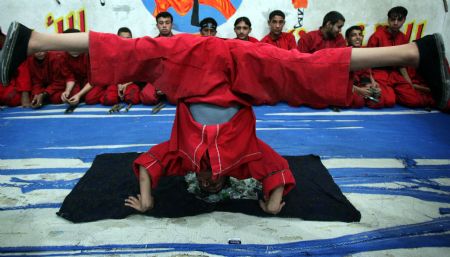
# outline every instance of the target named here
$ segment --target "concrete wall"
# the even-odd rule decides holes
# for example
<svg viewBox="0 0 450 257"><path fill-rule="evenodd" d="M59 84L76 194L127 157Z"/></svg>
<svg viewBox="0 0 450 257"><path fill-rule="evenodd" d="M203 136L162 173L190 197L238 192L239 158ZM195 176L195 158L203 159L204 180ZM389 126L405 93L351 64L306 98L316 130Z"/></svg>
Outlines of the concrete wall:
<svg viewBox="0 0 450 257"><path fill-rule="evenodd" d="M408 24L412 26L411 40L416 38L418 28L423 25L423 31L422 35L437 32L442 33L446 40L446 47L450 50L450 19L444 9L444 2L440 0L421 1L399 0L362 0L356 1L334 0L200 0L199 19L209 16L216 18L219 22L218 35L222 37L234 37L233 26L234 21L237 17L246 16L250 18L253 24L252 37L261 38L268 33L267 20L268 14L275 9L283 10L287 14L285 30L294 33L297 37L300 30L308 31L317 29L321 24L323 16L329 11L336 10L342 13L346 18L344 29L356 24L364 24L366 28L366 41L373 32L376 25L386 22L386 14L391 7L399 5L405 6L409 12L403 31L407 31ZM74 16L74 27L80 28L80 20L84 17L85 22L81 24L83 29L115 33L121 26L127 26L132 30L135 36L156 35L155 21L152 15L155 9L155 2L166 5L171 1L163 0L63 0L56 1L44 0L26 1L22 0L2 0L0 4L1 13L0 24L4 32L11 20L17 20L39 31L54 32L58 30L58 24L62 25L60 29L69 28L69 18ZM175 15L175 28L177 32L194 32L198 29L190 24L192 14L191 1L181 0L175 1L178 5L178 13L172 7L168 10ZM304 11L303 26L298 29L299 21L298 10ZM218 5L232 8L220 8ZM307 6L300 9L295 7Z"/></svg>

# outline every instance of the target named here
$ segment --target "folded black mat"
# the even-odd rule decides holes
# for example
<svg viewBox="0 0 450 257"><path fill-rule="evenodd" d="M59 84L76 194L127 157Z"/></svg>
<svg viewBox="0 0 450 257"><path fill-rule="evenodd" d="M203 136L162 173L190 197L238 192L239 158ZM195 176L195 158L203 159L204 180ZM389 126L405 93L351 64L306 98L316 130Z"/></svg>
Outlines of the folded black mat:
<svg viewBox="0 0 450 257"><path fill-rule="evenodd" d="M131 195L139 194L139 183L131 169L133 161L140 153L121 153L119 154L103 154L96 157L91 167L81 179L66 198L57 214L62 217L75 223L93 221L104 219L121 219L138 212L129 207L124 206L124 199ZM295 177L298 186L284 197L286 204L282 210L277 216L281 217L300 218L306 220L354 222L360 220L361 214L346 198L335 183L318 156L310 155L306 156L285 156ZM263 217L274 216L265 213L260 208L256 200L228 200L215 203L207 203L187 191L187 184L184 177L164 177L160 181L157 189L152 191L155 201L155 207L145 214L156 217L179 217L196 215L215 211L234 212Z"/></svg>

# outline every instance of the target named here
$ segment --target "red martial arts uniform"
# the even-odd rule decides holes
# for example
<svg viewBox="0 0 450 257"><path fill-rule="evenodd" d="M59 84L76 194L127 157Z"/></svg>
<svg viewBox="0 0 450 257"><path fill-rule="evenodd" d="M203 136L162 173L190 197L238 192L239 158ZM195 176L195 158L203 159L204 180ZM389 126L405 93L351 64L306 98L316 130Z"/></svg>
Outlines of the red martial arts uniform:
<svg viewBox="0 0 450 257"><path fill-rule="evenodd" d="M55 104L62 104L61 96L65 89L67 80L65 79L72 76L69 71L65 64L65 59L62 52L48 52L44 60L40 61L33 56L28 57L27 63L28 62L32 84L32 98L36 95L45 92L49 94L49 99L50 103ZM74 92L71 92L70 96L74 95Z"/></svg>
<svg viewBox="0 0 450 257"><path fill-rule="evenodd" d="M72 75L68 81L74 81L76 86L79 86L80 88L84 87L87 82L88 82L89 70L90 69L89 64L89 58L88 54L83 53L75 57L66 52L65 54L64 52L65 61L68 68Z"/></svg>
<svg viewBox="0 0 450 257"><path fill-rule="evenodd" d="M146 84L140 92L139 94L141 103L144 105L153 105L158 103L159 101L159 97L157 96L157 92L156 88L151 84L153 83L146 83Z"/></svg>
<svg viewBox="0 0 450 257"><path fill-rule="evenodd" d="M254 177L263 183L264 196L268 197L271 191L280 186L284 186L284 195L294 187L295 181L286 161L272 149L256 137L255 127L256 123L251 105L272 104L283 101L295 106L313 101L320 103L325 102L337 105L346 105L351 99L351 88L349 81L350 48L332 49L323 50L311 55L300 53L296 50L288 51L260 43L252 43L240 40L225 40L215 37L200 37L188 35L153 39L148 37L129 40L125 40L114 35L91 32L89 36L92 81L99 84L116 83L133 80L152 82L156 87L164 92L169 101L177 103L177 111L170 140L153 147L135 161L134 169L137 174L139 165L145 167L150 175L153 187L157 186L160 176L183 175L190 171L199 172L202 168L200 163L208 152L213 180L220 176L234 176L238 178ZM241 106L240 110L227 122L221 124L203 125L193 120L188 106L195 103L208 103L224 107ZM111 67L103 64L113 62L117 64ZM316 84L318 77L325 83Z"/></svg>
<svg viewBox="0 0 450 257"><path fill-rule="evenodd" d="M417 91L412 86L403 76L399 71L399 67L384 67L380 68L372 69L374 78L381 87L386 88L390 87L395 91L396 97L396 101L399 103L409 107L419 107L434 106L435 104L432 98L431 94ZM367 47L380 47L395 46L405 44L409 42L404 33L400 32L393 34L389 32L388 27L384 26L377 29L376 31L369 39ZM410 75L411 81L418 80Z"/></svg>
<svg viewBox="0 0 450 257"><path fill-rule="evenodd" d="M325 39L321 31L319 30L315 30L305 34L299 39L297 48L300 52L307 53L313 53L319 50L329 48L337 48L346 47L346 42L342 35L339 33L335 39Z"/></svg>
<svg viewBox="0 0 450 257"><path fill-rule="evenodd" d="M295 49L297 46L295 41L295 37L290 33L288 33L282 32L280 37L274 40L270 35L270 33L263 38L260 42L265 43L267 43L275 46L279 48L288 50Z"/></svg>
<svg viewBox="0 0 450 257"><path fill-rule="evenodd" d="M387 87L382 85L378 85L381 94L379 98L379 103L375 102L369 99L365 99L354 91L353 96L353 101L350 107L359 108L365 106L376 109L386 107L393 107L395 104L395 92L391 87ZM365 70L356 71L352 72L354 85L358 86L362 86L362 80L370 80L371 69L363 69Z"/></svg>
<svg viewBox="0 0 450 257"><path fill-rule="evenodd" d="M247 41L254 43L261 42L259 40L253 37L249 36L248 35L248 40ZM240 39L236 37L235 39Z"/></svg>
<svg viewBox="0 0 450 257"><path fill-rule="evenodd" d="M23 92L31 92L31 83L30 74L27 62L23 62L18 68L18 69L12 77L10 82L6 87L0 82L0 105L6 105L10 107L20 106L22 103L21 101Z"/></svg>

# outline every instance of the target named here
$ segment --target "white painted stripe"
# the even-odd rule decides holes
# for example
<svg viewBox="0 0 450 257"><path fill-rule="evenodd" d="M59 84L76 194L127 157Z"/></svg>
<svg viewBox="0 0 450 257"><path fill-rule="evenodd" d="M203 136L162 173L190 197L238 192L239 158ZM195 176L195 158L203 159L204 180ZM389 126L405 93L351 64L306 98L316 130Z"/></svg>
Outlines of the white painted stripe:
<svg viewBox="0 0 450 257"><path fill-rule="evenodd" d="M89 168L91 165L91 163L86 163L79 159L49 158L30 158L26 159L0 159L0 170L5 169L34 169L55 168Z"/></svg>
<svg viewBox="0 0 450 257"><path fill-rule="evenodd" d="M143 146L150 147L155 145L157 144L128 144L126 145L102 145L82 146L75 146L55 147L51 147L39 148L42 149L47 149L45 150L52 149L76 149L80 150L89 149L113 149L120 148L139 147Z"/></svg>
<svg viewBox="0 0 450 257"><path fill-rule="evenodd" d="M414 159L414 160L416 163L416 165L450 165L450 159Z"/></svg>
<svg viewBox="0 0 450 257"><path fill-rule="evenodd" d="M62 180L66 181L80 178L85 174L82 172L74 173L65 171L67 172L57 173L48 173L28 174L24 174L4 175L0 175L0 183L15 184L22 184L25 182L11 182L13 177L14 178L18 178L23 180L32 181L30 180L36 181L34 180L53 181L58 181Z"/></svg>
<svg viewBox="0 0 450 257"><path fill-rule="evenodd" d="M329 128L324 128L327 129L334 129L338 130L343 129L362 129L365 127L333 127Z"/></svg>
<svg viewBox="0 0 450 257"><path fill-rule="evenodd" d="M120 118L139 117L160 117L165 116L172 117L176 115L174 114L144 114L138 115L118 114L114 114L96 115L90 114L82 115L84 114L79 115L75 114L63 114L59 115L53 115L31 116L21 116L7 117L3 117L3 119L57 119L62 119L79 118L83 118L81 119L88 118Z"/></svg>
<svg viewBox="0 0 450 257"><path fill-rule="evenodd" d="M313 120L309 119L311 120L256 120L256 122L262 122L281 123L302 123L317 122L321 122L325 123L330 122L362 122L362 120Z"/></svg>
<svg viewBox="0 0 450 257"><path fill-rule="evenodd" d="M355 111L348 111L334 112L330 111L324 112L307 112L303 113L297 112L287 112L273 113L269 113L263 114L269 116L344 116L348 115L363 116L371 116L394 115L411 115L428 114L439 113L438 111L434 111L428 112L429 111L408 110L403 111L369 111L365 112Z"/></svg>
<svg viewBox="0 0 450 257"><path fill-rule="evenodd" d="M256 128L257 132L258 130L261 131L268 131L283 130L310 130L313 128Z"/></svg>
<svg viewBox="0 0 450 257"><path fill-rule="evenodd" d="M298 128L256 128L257 131L268 131L285 130L309 130L316 129L314 130L321 129L333 129L337 130L342 129L361 129L365 127L340 127L322 128L302 128L296 127Z"/></svg>
<svg viewBox="0 0 450 257"><path fill-rule="evenodd" d="M334 158L330 159L322 159L323 164L328 168L385 168L404 168L405 166L402 160L397 159L385 158Z"/></svg>

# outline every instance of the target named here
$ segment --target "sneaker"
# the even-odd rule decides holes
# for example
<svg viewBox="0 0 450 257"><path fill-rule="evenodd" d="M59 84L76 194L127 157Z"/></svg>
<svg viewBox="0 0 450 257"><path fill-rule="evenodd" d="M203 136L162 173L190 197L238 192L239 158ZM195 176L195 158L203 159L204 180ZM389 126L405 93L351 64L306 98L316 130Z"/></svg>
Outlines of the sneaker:
<svg viewBox="0 0 450 257"><path fill-rule="evenodd" d="M2 51L0 62L0 80L4 85L8 84L12 74L16 71L20 64L26 60L27 56L27 50L28 44L32 31L28 28L21 24L17 22L13 22L9 27L5 42Z"/></svg>
<svg viewBox="0 0 450 257"><path fill-rule="evenodd" d="M438 108L442 109L446 107L449 96L450 86L450 78L449 71L445 64L445 49L441 34L436 33L432 35L428 35L416 41L419 51L419 55L420 57L418 70L429 84L432 95Z"/></svg>

